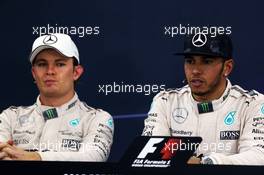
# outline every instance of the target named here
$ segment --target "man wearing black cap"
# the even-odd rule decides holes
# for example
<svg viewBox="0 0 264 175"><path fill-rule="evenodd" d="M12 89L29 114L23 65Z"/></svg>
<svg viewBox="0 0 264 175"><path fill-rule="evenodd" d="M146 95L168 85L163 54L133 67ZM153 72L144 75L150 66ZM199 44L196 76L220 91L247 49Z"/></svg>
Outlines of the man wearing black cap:
<svg viewBox="0 0 264 175"><path fill-rule="evenodd" d="M80 101L74 87L75 83L83 73L83 69L80 62L78 49L72 40L69 35L57 33L41 36L34 41L31 54L29 60L32 65L32 74L40 93L34 105L26 107L11 107L3 111L0 115L0 160L48 160L53 161L57 160L62 161L106 161L108 157L112 143L114 129L113 120L110 114L100 109L95 109L86 105L86 103Z"/></svg>
<svg viewBox="0 0 264 175"><path fill-rule="evenodd" d="M200 33L196 34L187 36L184 43L184 51L176 55L183 55L185 60L184 67L187 85L179 89L164 91L155 96L149 112L148 117L145 121L145 127L142 135L149 136L201 136L203 140L197 150L197 155L203 155L202 159L193 157L187 163L217 164L243 164L264 165L264 96L256 91L247 91L236 85L232 85L227 78L233 69L234 63L232 55L232 43L228 35L218 35L214 37Z"/></svg>

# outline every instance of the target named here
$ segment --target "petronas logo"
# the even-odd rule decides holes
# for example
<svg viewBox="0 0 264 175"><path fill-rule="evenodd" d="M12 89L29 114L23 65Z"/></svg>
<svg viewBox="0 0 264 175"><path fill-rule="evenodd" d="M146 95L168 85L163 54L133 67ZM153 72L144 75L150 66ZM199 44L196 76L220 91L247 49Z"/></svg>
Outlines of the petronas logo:
<svg viewBox="0 0 264 175"><path fill-rule="evenodd" d="M236 113L236 111L231 111L233 112L229 112L227 116L225 117L224 122L226 125L232 125L233 124L235 119L234 118L234 117Z"/></svg>
<svg viewBox="0 0 264 175"><path fill-rule="evenodd" d="M262 114L264 114L264 105L263 103L261 110Z"/></svg>
<svg viewBox="0 0 264 175"><path fill-rule="evenodd" d="M80 119L74 119L70 121L70 125L74 127L78 126L80 121Z"/></svg>

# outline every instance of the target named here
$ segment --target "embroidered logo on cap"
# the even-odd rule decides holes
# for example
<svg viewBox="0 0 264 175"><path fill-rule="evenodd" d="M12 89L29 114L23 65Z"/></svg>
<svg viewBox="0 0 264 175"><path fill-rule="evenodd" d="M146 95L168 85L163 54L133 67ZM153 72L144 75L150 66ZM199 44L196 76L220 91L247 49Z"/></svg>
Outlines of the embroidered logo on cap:
<svg viewBox="0 0 264 175"><path fill-rule="evenodd" d="M52 34L48 35L44 38L43 42L44 44L48 44L48 45L56 43L58 39L57 38L55 35L50 35Z"/></svg>
<svg viewBox="0 0 264 175"><path fill-rule="evenodd" d="M200 33L195 34L192 39L192 44L197 47L201 47L206 44L207 40L207 38L205 34L200 32Z"/></svg>

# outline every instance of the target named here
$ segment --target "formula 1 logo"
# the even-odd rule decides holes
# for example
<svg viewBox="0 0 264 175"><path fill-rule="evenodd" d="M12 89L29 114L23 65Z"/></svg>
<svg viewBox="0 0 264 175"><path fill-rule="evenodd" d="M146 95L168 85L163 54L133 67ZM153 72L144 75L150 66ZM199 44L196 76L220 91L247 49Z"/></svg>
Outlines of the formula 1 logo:
<svg viewBox="0 0 264 175"><path fill-rule="evenodd" d="M51 34L47 36L46 36L43 41L43 43L48 45L53 44L57 42L57 37L55 35L51 35Z"/></svg>
<svg viewBox="0 0 264 175"><path fill-rule="evenodd" d="M123 158L121 162L127 166L136 167L148 167L152 168L155 167L164 168L169 167L172 165L186 164L188 160L193 154L198 147L202 140L201 137L148 137L144 136L142 137L138 137L135 141L130 147L129 151Z"/></svg>
<svg viewBox="0 0 264 175"><path fill-rule="evenodd" d="M169 160L176 155L176 150L177 152L178 147L175 147L175 145L180 145L181 143L180 139L176 139L172 138L168 140L165 144L163 148L160 153L162 153L163 154L162 159L165 160Z"/></svg>
<svg viewBox="0 0 264 175"><path fill-rule="evenodd" d="M164 145L161 150L160 152L162 156L161 155L161 159L166 160L168 160L172 158L176 153L178 149L180 144L181 144L181 140L180 139L170 138L172 139L168 139L168 141L164 143ZM157 147L153 145L158 144L164 141L164 138L151 138L142 150L137 157L137 158L144 159L148 156L147 155L151 153L151 154L155 152L158 147Z"/></svg>
<svg viewBox="0 0 264 175"><path fill-rule="evenodd" d="M171 162L171 160L175 155L179 147L180 142L182 141L179 139L171 138L167 139L163 138L150 138L135 160L133 160L132 167L149 167L153 168L154 167L165 168L170 166Z"/></svg>
<svg viewBox="0 0 264 175"><path fill-rule="evenodd" d="M192 44L197 47L201 47L206 44L207 40L207 38L205 34L200 32L201 33L197 33L193 36L192 40Z"/></svg>
<svg viewBox="0 0 264 175"><path fill-rule="evenodd" d="M149 153L154 153L157 148L157 147L154 146L154 145L159 143L163 141L165 139L163 138L151 138L142 150L137 157L138 158L144 159Z"/></svg>

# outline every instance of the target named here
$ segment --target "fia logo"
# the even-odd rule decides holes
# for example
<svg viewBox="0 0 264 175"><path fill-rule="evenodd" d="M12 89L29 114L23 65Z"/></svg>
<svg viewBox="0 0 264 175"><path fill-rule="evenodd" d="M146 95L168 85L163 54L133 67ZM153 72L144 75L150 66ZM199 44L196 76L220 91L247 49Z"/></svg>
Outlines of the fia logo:
<svg viewBox="0 0 264 175"><path fill-rule="evenodd" d="M234 118L236 111L231 111L231 113L230 111L226 117L225 116L224 123L227 125L232 125L234 122Z"/></svg>

